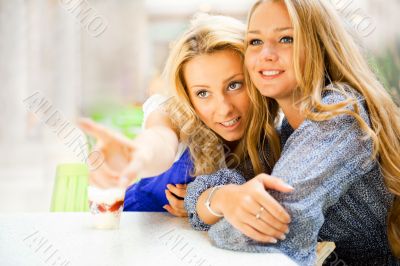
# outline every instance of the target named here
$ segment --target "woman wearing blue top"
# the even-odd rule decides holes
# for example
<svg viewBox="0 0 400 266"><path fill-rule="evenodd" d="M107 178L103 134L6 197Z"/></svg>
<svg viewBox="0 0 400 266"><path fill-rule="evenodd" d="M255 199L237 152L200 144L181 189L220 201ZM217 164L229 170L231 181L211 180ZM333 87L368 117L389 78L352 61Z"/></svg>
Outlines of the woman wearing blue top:
<svg viewBox="0 0 400 266"><path fill-rule="evenodd" d="M244 155L240 141L244 133L250 101L248 97L244 80L243 66L244 36L245 27L241 22L229 17L201 15L194 20L191 27L174 46L165 68L173 97L158 95L152 97L144 104L145 118L145 129L134 141L129 141L90 121L81 121L81 127L87 132L98 137L100 148L105 155L107 163L91 174L91 181L99 186L110 186L117 185L120 176L126 176L128 181L133 180L137 177L147 177L132 185L127 189L124 206L125 211L166 211L178 216L187 215L182 199L186 192L184 185L192 181L192 176L212 173L223 167L233 167ZM278 217L288 217L288 213L271 198L270 205L279 212ZM278 227L287 230L287 224L277 220ZM264 230L269 230L267 224Z"/></svg>
<svg viewBox="0 0 400 266"><path fill-rule="evenodd" d="M278 236L271 232L261 232L261 228L273 214L267 210L267 204L261 194L265 189L265 174L261 174L250 180L234 170L222 170L214 174L197 177L188 187L185 202L193 228L208 230L212 242L218 247L240 251L257 252L283 252L302 265L314 265L317 240L334 241L337 247L332 265L399 265L400 249L400 112L370 69L329 1L270 0L257 2L250 11L246 44L245 63L254 86L249 85L250 97L255 105L264 107L255 110L246 133L246 144L256 173L260 173L259 148L264 144L258 141L262 135L269 144L268 152L275 162L269 174L280 178L294 187L293 193L280 193L268 190L268 196L277 199L291 215L290 231ZM279 132L273 130L278 107L285 115Z"/></svg>

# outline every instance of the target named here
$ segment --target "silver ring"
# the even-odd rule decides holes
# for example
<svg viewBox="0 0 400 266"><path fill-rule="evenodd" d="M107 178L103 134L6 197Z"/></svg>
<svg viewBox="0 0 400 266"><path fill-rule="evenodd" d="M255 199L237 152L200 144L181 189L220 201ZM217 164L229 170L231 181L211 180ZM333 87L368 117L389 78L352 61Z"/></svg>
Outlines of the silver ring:
<svg viewBox="0 0 400 266"><path fill-rule="evenodd" d="M255 219L260 219L261 214L264 210L264 207L261 207L259 211L259 213L258 211L255 217L257 218Z"/></svg>

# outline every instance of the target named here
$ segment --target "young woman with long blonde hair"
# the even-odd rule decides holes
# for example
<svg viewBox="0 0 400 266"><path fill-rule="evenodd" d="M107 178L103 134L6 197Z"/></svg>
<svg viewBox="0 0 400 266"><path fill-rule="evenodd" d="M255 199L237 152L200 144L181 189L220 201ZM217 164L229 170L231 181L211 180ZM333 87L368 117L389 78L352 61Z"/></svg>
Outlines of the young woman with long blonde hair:
<svg viewBox="0 0 400 266"><path fill-rule="evenodd" d="M244 152L241 143L249 117L250 101L247 93L243 67L245 26L241 21L228 17L202 14L193 20L189 28L174 45L165 67L165 74L170 90L166 95L155 95L144 104L145 118L145 130L133 141L125 140L100 126L88 121L81 121L81 127L87 132L98 137L103 145L101 149L109 160L118 164L115 168L104 163L97 172L91 174L91 181L105 187L115 185L120 176L127 176L128 181L134 180L137 176L152 178L144 178L127 189L124 206L124 211L164 211L163 207L172 214L179 216L186 216L182 198L187 193L184 184L190 183L196 175L210 174L226 166L234 167L233 163L243 163ZM276 213L273 223L277 229L265 225L262 230L273 231L277 236L287 229L288 213L273 199L266 200L269 210ZM289 190L283 183L273 188L282 191ZM114 169L112 174L108 167Z"/></svg>
<svg viewBox="0 0 400 266"><path fill-rule="evenodd" d="M256 2L249 14L245 63L254 86L249 85L250 96L254 104L254 112L246 134L246 142L250 157L257 173L261 173L259 150L266 142L272 150L272 175L280 178L294 187L294 193L286 194L269 191L270 195L279 201L291 215L290 231L279 241L270 235L259 232L258 227L265 223L269 215L262 204L256 204L257 192L264 187L257 179L267 175L262 173L247 183L237 172L225 170L210 176L199 176L188 188L188 197L184 200L195 228L212 224L209 234L215 245L229 249L256 252L284 252L301 265L314 265L317 240L334 241L337 247L335 251L342 262L349 265L399 265L400 247L400 111L368 66L359 49L330 2L322 0L267 0ZM236 208L244 201L248 206L247 213L240 213L248 221L259 221L255 226L241 223ZM221 220L202 207L208 198L212 198L213 212L225 217ZM279 131L275 131L278 110L282 110L284 118ZM220 178L222 186L210 191L209 180ZM237 184L242 181L243 185L225 185L224 181L229 174Z"/></svg>

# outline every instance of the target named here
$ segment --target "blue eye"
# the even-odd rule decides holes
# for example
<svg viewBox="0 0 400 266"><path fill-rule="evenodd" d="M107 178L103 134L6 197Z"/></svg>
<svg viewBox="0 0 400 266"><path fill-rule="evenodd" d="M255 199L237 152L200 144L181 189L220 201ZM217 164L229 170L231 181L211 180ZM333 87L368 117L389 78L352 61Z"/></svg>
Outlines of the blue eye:
<svg viewBox="0 0 400 266"><path fill-rule="evenodd" d="M293 37L288 36L284 36L286 37L281 38L279 42L282 43L289 44L293 43Z"/></svg>
<svg viewBox="0 0 400 266"><path fill-rule="evenodd" d="M200 98L206 98L208 96L209 92L204 90L201 90L197 92L196 95Z"/></svg>
<svg viewBox="0 0 400 266"><path fill-rule="evenodd" d="M242 88L243 84L243 82L235 81L236 82L231 82L228 87L230 91L231 90L237 90L241 88Z"/></svg>
<svg viewBox="0 0 400 266"><path fill-rule="evenodd" d="M258 39L253 39L251 40L247 43L251 46L255 46L262 45L262 41Z"/></svg>

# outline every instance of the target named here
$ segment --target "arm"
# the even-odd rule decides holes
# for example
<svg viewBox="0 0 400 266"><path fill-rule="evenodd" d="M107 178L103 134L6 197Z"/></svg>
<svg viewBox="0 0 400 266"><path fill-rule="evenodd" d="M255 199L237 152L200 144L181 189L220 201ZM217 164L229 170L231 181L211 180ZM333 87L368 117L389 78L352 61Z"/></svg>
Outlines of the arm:
<svg viewBox="0 0 400 266"><path fill-rule="evenodd" d="M221 185L225 185L214 191L211 202L210 208L215 212L221 214L237 228L250 237L266 242L275 241L276 237L282 239L288 228L289 216L279 203L272 198L265 190L266 187L284 192L289 192L293 190L278 179L264 175L247 182L237 170L222 169L214 174L206 176L197 177L195 181L190 184L188 188L188 194L184 201L189 214L189 219L193 227L198 230L208 230L211 225L219 221L221 217L216 216L206 208L205 203L214 186ZM257 212L263 205L266 211L262 214L268 223L261 223L260 221L253 219L254 214L248 214L252 211Z"/></svg>
<svg viewBox="0 0 400 266"><path fill-rule="evenodd" d="M220 185L237 184L241 184L245 183L245 180L236 170L222 169L217 172L211 175L205 175L196 177L194 181L188 185L187 194L184 201L186 210L187 210L190 222L193 228L197 230L201 230L205 231L209 229L211 223L214 222L214 223L221 218L214 218L215 220L211 217L206 217L209 215L208 210L204 210L201 206L204 206L205 199L207 196L210 188ZM207 220L210 224L204 222L203 219ZM201 214L197 213L198 208Z"/></svg>
<svg viewBox="0 0 400 266"><path fill-rule="evenodd" d="M157 175L167 170L173 164L177 151L178 143L178 136L167 114L160 107L164 103L160 100L165 99L158 95L150 98L145 104L145 113L144 130L138 137L133 140L128 139L120 134L94 122L89 119L80 119L79 124L80 128L97 139L96 149L101 152L104 158L104 162L99 169L95 169L91 175L96 182L93 182L102 187L116 186L120 182L122 186L127 186L138 177L147 177ZM121 181L120 177L124 177Z"/></svg>
<svg viewBox="0 0 400 266"><path fill-rule="evenodd" d="M293 133L286 144L281 157L273 169L272 175L279 177L294 187L294 192L289 194L270 191L271 195L281 203L290 214L292 218L290 226L290 231L285 240L273 245L257 242L243 235L224 219L213 226L209 231L210 237L216 246L236 250L255 252L283 252L295 260L301 265L310 265L314 264L318 233L324 221L324 213L326 209L335 204L353 183L361 179L363 175L372 169L375 162L371 160L372 148L372 140L362 140L364 135L357 122L353 117L343 115L327 121L319 122L305 121L302 126ZM362 117L368 119L364 109Z"/></svg>
<svg viewBox="0 0 400 266"><path fill-rule="evenodd" d="M158 108L149 114L145 123L145 129L133 140L134 150L132 154L132 159L128 167L124 171L122 175L128 176L129 180L134 180L137 176L142 177L147 177L159 175L169 169L174 162L177 152L179 142L178 139L178 135L171 122L167 114Z"/></svg>

